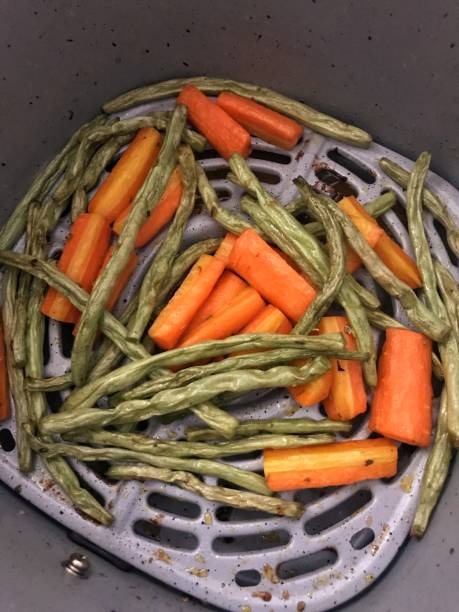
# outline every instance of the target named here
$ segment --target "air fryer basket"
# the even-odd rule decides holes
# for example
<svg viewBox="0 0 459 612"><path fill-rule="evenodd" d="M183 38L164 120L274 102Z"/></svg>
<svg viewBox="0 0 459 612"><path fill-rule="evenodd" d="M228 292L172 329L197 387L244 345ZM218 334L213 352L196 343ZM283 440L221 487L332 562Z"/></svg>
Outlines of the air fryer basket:
<svg viewBox="0 0 459 612"><path fill-rule="evenodd" d="M3 7L0 26L5 48L0 60L4 67L0 72L3 94L0 100L2 143L0 187L5 216L40 164L62 143L71 130L95 112L99 103L127 88L173 76L203 73L256 81L279 89L370 130L375 139L412 158L426 147L433 152L434 169L458 186L458 152L453 138L459 124L455 112L458 96L456 31L458 11L453 2L419 9L418 3L406 2L402 8L394 2L369 2L357 7L351 2L336 3L318 0L309 4L292 2L282 7L270 2L256 4L195 2L139 2L128 6L115 2L97 4L65 2ZM459 482L457 475L452 480L428 536L422 544L410 542L395 567L364 599L349 605L349 609L396 610L410 602L422 609L455 610L454 549L459 547L453 514ZM134 577L142 603L131 602L128 586L113 598L118 570L109 567L105 598L101 597L100 579L92 578L65 604L66 609L123 610L148 609L147 598L155 591L160 597L150 608L157 610L188 608L192 606L161 586ZM28 509L29 547L50 563L39 582L37 609L63 609L59 561L37 547L41 534L34 533L33 522L43 525L43 520ZM14 564L27 567L21 548L13 547L9 556L1 558L5 578ZM16 594L17 610L32 609L20 604L22 595ZM12 507L20 502L6 496ZM93 556L95 565L103 563ZM54 526L45 524L53 534Z"/></svg>

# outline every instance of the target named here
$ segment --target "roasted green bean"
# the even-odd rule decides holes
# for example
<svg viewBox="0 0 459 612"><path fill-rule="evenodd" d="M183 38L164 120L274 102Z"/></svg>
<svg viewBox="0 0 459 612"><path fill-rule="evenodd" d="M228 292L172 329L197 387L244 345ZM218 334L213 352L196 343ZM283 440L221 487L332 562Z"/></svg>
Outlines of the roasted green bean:
<svg viewBox="0 0 459 612"><path fill-rule="evenodd" d="M92 348L100 321L104 312L104 307L109 297L116 280L128 261L133 249L137 234L148 212L152 211L157 204L171 174L176 164L178 146L185 123L186 117L186 107L178 105L175 110L164 139L157 162L153 167L142 187L137 194L117 242L116 247L111 258L100 274L94 285L85 308L82 313L73 347L71 359L73 380L77 386L81 386L87 378Z"/></svg>
<svg viewBox="0 0 459 612"><path fill-rule="evenodd" d="M196 459L192 460L124 449L111 447L97 448L60 443L46 443L32 437L32 445L35 450L48 457L53 457L63 455L72 457L81 461L126 461L142 463L160 468L183 470L210 476L215 476L254 492L266 495L272 494L263 477L255 473L215 461L204 459Z"/></svg>
<svg viewBox="0 0 459 612"><path fill-rule="evenodd" d="M88 192L95 186L103 171L119 150L122 147L131 141L133 137L133 134L124 134L126 135L115 136L110 138L98 148L92 157L84 171L80 184L81 188Z"/></svg>
<svg viewBox="0 0 459 612"><path fill-rule="evenodd" d="M350 219L336 205L333 200L321 195L320 199L338 219L346 236L372 276L388 293L400 301L410 319L421 331L434 340L440 341L446 338L450 331L448 325L435 317L431 311L418 299L414 291L410 288L391 272L365 240ZM299 176L295 181L305 193L312 192L312 188Z"/></svg>
<svg viewBox="0 0 459 612"><path fill-rule="evenodd" d="M445 227L448 244L455 254L459 257L459 228L450 214L445 204L428 188L424 186L423 195L423 204L441 224ZM410 173L404 169L395 162L386 158L380 158L379 164L383 171L394 181L404 188L406 188L409 180Z"/></svg>
<svg viewBox="0 0 459 612"><path fill-rule="evenodd" d="M319 133L357 146L368 147L371 143L371 136L359 128L349 125L322 113L300 102L291 99L267 88L247 83L238 82L227 79L218 79L206 77L193 77L182 79L175 79L155 84L127 92L108 102L103 106L103 110L108 113L113 113L143 102L159 99L175 95L187 84L193 84L204 92L214 94L224 90L252 99L273 109L292 117L307 127Z"/></svg>
<svg viewBox="0 0 459 612"><path fill-rule="evenodd" d="M151 438L140 434L129 434L99 430L91 430L77 433L66 437L67 441L96 445L118 447L148 453L176 457L196 457L212 459L272 448L289 448L330 443L334 441L334 436L329 434L322 434L306 436L275 434L258 435L234 441L212 444L197 442L170 441Z"/></svg>
<svg viewBox="0 0 459 612"><path fill-rule="evenodd" d="M247 509L255 509L277 515L293 518L300 518L304 511L304 507L300 503L279 498L236 490L224 487L205 484L190 472L168 470L163 468L156 468L146 465L113 465L107 472L106 477L117 480L157 480L173 484L198 495L208 500L218 502L235 507Z"/></svg>
<svg viewBox="0 0 459 612"><path fill-rule="evenodd" d="M209 400L228 391L243 393L255 389L297 385L310 381L324 373L330 368L330 361L323 357L316 357L302 367L284 366L277 366L267 370L241 370L213 375L193 382L183 388L162 391L156 394L149 400L132 400L124 402L111 409L81 408L56 414L49 415L42 420L41 425L42 432L47 434L68 432L83 428L92 428L104 426L112 423L119 424L134 422L177 411Z"/></svg>
<svg viewBox="0 0 459 612"><path fill-rule="evenodd" d="M76 220L78 216L86 211L88 203L88 198L85 189L79 186L75 191L72 197L71 212L71 219L73 223Z"/></svg>
<svg viewBox="0 0 459 612"><path fill-rule="evenodd" d="M217 432L225 438L232 438L239 423L238 419L213 403L209 401L191 407L190 411L213 430Z"/></svg>
<svg viewBox="0 0 459 612"><path fill-rule="evenodd" d="M416 511L411 528L411 535L421 538L424 534L427 528L430 517L438 501L446 480L448 473L453 451L448 428L448 416L447 395L444 389L442 394L439 413L437 421L435 439L428 458L423 474L419 499Z"/></svg>

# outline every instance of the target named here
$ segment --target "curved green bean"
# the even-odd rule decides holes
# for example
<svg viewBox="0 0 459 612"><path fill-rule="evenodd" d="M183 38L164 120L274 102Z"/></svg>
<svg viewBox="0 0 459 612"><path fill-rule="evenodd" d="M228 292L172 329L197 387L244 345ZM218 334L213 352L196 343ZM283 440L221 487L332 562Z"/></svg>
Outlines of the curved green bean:
<svg viewBox="0 0 459 612"><path fill-rule="evenodd" d="M134 422L178 411L211 399L228 391L241 393L257 389L301 384L317 377L326 372L330 367L330 361L323 357L317 357L301 367L279 366L266 370L241 370L213 375L193 382L183 388L165 390L156 394L149 400L132 400L124 402L111 409L82 408L46 416L41 423L41 431L46 434L63 433L83 428L91 428L105 426L112 423L119 424Z"/></svg>
<svg viewBox="0 0 459 612"><path fill-rule="evenodd" d="M92 157L84 171L81 181L81 187L87 192L93 188L97 182L100 176L108 164L119 150L122 147L130 142L133 138L133 134L123 134L125 135L114 136L110 138L98 148Z"/></svg>
<svg viewBox="0 0 459 612"><path fill-rule="evenodd" d="M216 94L224 90L252 99L273 109L292 117L307 127L319 133L357 146L368 147L372 140L370 135L361 129L344 123L320 112L300 102L291 99L267 88L248 83L237 82L229 79L220 79L205 77L193 77L182 79L174 79L133 90L125 93L103 105L104 112L113 113L144 102L169 97L175 95L187 84L193 84L205 93Z"/></svg>
<svg viewBox="0 0 459 612"><path fill-rule="evenodd" d="M187 472L162 469L141 465L113 465L107 472L106 477L117 480L157 480L173 484L198 495L208 500L218 502L235 507L247 509L255 509L276 515L294 518L300 518L304 511L302 504L280 498L240 491L224 487L205 484L191 473Z"/></svg>
<svg viewBox="0 0 459 612"><path fill-rule="evenodd" d="M239 423L238 419L213 403L209 401L191 407L190 411L213 430L217 432L225 438L232 438Z"/></svg>
<svg viewBox="0 0 459 612"><path fill-rule="evenodd" d="M156 163L135 198L111 258L100 274L94 285L85 308L82 313L74 343L71 358L73 379L76 386L81 386L87 378L92 348L100 321L104 312L104 307L109 297L116 280L128 261L133 249L137 234L147 214L155 208L164 190L168 180L176 164L177 150L186 119L186 107L178 104L173 115Z"/></svg>
<svg viewBox="0 0 459 612"><path fill-rule="evenodd" d="M446 205L428 188L425 186L422 195L424 205L441 224L445 227L448 244L455 254L459 257L459 228L450 214ZM394 181L404 188L407 188L410 173L393 161L386 158L380 158L379 163L382 170Z"/></svg>

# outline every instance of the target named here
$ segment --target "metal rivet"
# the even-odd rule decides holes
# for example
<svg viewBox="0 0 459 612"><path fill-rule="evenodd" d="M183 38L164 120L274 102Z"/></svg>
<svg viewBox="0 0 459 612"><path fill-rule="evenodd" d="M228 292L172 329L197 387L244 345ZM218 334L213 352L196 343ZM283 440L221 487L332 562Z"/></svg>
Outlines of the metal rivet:
<svg viewBox="0 0 459 612"><path fill-rule="evenodd" d="M90 567L90 562L88 558L83 554L77 553L72 553L68 559L62 563L63 566L69 574L83 578L87 578L89 573Z"/></svg>

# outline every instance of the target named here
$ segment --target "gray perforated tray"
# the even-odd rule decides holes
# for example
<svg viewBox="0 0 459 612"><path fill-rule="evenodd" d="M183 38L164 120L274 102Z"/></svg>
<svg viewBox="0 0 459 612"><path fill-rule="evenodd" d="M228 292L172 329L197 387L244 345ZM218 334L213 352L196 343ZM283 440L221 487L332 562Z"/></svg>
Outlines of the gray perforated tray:
<svg viewBox="0 0 459 612"><path fill-rule="evenodd" d="M17 471L15 451L0 454L0 479L52 517L106 551L149 574L196 597L228 610L327 610L349 599L367 587L388 565L407 536L414 509L426 451L401 447L398 476L388 482L372 481L341 488L299 492L294 496L307 504L302 520L293 520L223 507L171 486L156 482L108 484L83 464L72 463L79 475L103 499L115 517L112 528L101 527L85 519L69 506L65 497L52 483L39 462L34 473L26 478ZM376 144L365 152L306 131L302 142L289 154L255 139L250 165L267 184L268 189L285 203L296 195L291 178L301 173L311 183L317 182L316 165L321 162L346 177L362 202L370 200L389 187L397 192L400 202L404 202L403 192L378 169L377 160L384 155L409 168L409 161ZM294 402L283 389L252 395L233 408L235 415L265 418L290 414ZM227 168L225 162L209 153L201 162L209 173L215 187L228 207L236 207L240 190L225 179ZM49 327L49 358L46 365L46 376L62 374L70 363L63 344L63 327L51 321ZM425 224L436 256L459 278L458 264L439 234L431 216L426 213ZM206 237L220 235L222 230L206 215L197 213L193 217L186 235L185 246ZM387 212L383 219L384 224L409 252L410 246L403 219L403 207ZM180 436L186 426L196 422L192 416L168 426L150 424L149 433L160 436ZM430 173L429 183L451 208L459 193L440 177ZM68 219L63 219L51 240L51 256L61 250L69 225ZM260 471L263 463L259 453L231 459L235 465ZM154 253L161 236L142 250L139 271L130 288L135 285ZM362 169L361 178L327 156L335 149ZM169 108L172 103L166 101L124 112L123 117L141 114L153 109ZM365 438L368 433L365 418L355 428L353 438ZM389 300L387 305L397 317L406 322L398 304ZM319 408L299 410L295 416L320 416ZM364 271L358 277L369 286L376 287ZM13 417L6 426L16 433ZM216 480L206 476L207 483Z"/></svg>

